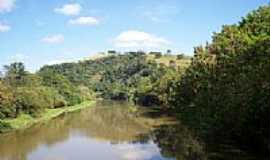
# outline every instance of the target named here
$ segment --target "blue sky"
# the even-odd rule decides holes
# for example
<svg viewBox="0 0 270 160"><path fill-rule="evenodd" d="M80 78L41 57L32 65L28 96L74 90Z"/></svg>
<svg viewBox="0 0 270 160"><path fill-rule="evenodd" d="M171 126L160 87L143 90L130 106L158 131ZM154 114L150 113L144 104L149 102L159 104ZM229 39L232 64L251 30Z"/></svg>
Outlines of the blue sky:
<svg viewBox="0 0 270 160"><path fill-rule="evenodd" d="M270 2L267 0L203 0L199 1L191 0L102 0L15 0L0 0L0 65L8 64L14 61L23 61L29 70L33 71L37 69L42 65L75 60L90 56L98 52L113 49L123 51L144 49L142 50L161 50L172 49L175 53L183 52L192 56L193 47L203 44L211 39L212 32L218 32L223 24L232 24L237 22L250 11Z"/></svg>

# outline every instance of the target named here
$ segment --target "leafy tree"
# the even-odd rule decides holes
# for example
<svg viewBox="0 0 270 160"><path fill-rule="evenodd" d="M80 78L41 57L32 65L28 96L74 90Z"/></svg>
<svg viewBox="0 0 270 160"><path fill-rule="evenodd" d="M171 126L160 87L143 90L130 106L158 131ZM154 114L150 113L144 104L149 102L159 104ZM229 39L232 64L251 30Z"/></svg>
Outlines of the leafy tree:
<svg viewBox="0 0 270 160"><path fill-rule="evenodd" d="M49 87L56 89L60 95L64 97L66 102L67 102L67 105L72 105L80 103L82 101L80 96L74 85L64 76L60 74L56 73L51 70L47 69L49 70L44 70L39 72L39 75L42 79L43 85ZM64 102L63 104L65 104Z"/></svg>
<svg viewBox="0 0 270 160"><path fill-rule="evenodd" d="M7 86L0 81L0 119L6 118L9 117L16 117L16 111L15 102L14 98L15 98L10 87Z"/></svg>
<svg viewBox="0 0 270 160"><path fill-rule="evenodd" d="M24 79L27 74L26 70L25 72L25 67L23 63L19 62L15 62L17 63L13 63L9 65L4 66L5 70L5 81L9 84L13 86L15 86L22 85L25 81L25 79Z"/></svg>
<svg viewBox="0 0 270 160"><path fill-rule="evenodd" d="M171 55L172 54L172 50L168 49L166 53L167 55Z"/></svg>
<svg viewBox="0 0 270 160"><path fill-rule="evenodd" d="M223 133L233 138L239 142L267 148L270 143L269 138L270 129L267 123L269 120L268 116L270 111L270 101L265 97L269 97L269 86L270 76L269 72L270 66L270 31L270 17L270 6L266 5L252 12L238 24L232 25L225 25L220 33L214 33L212 44L206 44L206 47L199 47L195 48L195 55L191 65L188 69L183 77L176 83L170 98L170 104L176 108L182 115L182 119L196 127L204 129L211 133Z"/></svg>

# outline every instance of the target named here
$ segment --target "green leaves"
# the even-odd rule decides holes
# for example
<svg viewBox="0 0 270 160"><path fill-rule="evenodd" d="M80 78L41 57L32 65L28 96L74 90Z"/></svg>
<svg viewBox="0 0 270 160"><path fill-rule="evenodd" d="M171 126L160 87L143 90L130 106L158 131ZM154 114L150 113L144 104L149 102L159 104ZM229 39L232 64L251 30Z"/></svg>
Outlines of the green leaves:
<svg viewBox="0 0 270 160"><path fill-rule="evenodd" d="M208 132L225 133L235 138L240 141L244 142L250 139L255 139L252 143L266 147L269 143L265 144L264 140L269 138L270 129L266 122L269 122L270 104L269 94L270 70L270 6L266 5L251 13L238 24L223 26L222 31L214 34L212 43L205 46L207 47L199 47L195 48L195 57L189 69L173 90L174 94L171 94L170 102L177 110L181 112L183 119L188 119L195 123L208 129Z"/></svg>

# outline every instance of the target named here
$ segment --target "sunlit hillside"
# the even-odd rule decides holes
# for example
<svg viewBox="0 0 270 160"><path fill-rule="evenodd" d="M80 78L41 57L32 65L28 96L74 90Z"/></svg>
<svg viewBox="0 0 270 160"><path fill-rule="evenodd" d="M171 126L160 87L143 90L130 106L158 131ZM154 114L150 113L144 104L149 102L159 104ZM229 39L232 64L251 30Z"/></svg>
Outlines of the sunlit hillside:
<svg viewBox="0 0 270 160"><path fill-rule="evenodd" d="M156 63L163 64L167 66L171 66L169 65L175 63L177 67L178 66L181 67L186 68L190 65L191 61L191 59L189 57L177 58L177 55L163 55L160 57L159 58L155 57L155 55L148 54L147 57L148 60L152 60L156 62Z"/></svg>

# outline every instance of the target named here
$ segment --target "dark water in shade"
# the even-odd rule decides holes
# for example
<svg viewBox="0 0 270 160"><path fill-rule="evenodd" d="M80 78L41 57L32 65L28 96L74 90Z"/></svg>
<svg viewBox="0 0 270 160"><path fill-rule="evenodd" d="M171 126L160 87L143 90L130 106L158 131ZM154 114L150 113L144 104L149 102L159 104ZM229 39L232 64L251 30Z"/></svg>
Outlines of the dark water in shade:
<svg viewBox="0 0 270 160"><path fill-rule="evenodd" d="M138 112L134 112L136 109L128 103L112 102L99 102L96 106L76 113L72 113L61 116L44 124L38 124L27 130L14 132L0 136L0 160L204 160L211 159L215 160L222 159L234 160L243 159L254 160L255 158L233 149L222 149L222 152L210 153L206 154L204 145L198 141L198 139L193 136L188 129L173 119L166 116L162 116L153 110L147 109L139 109Z"/></svg>

